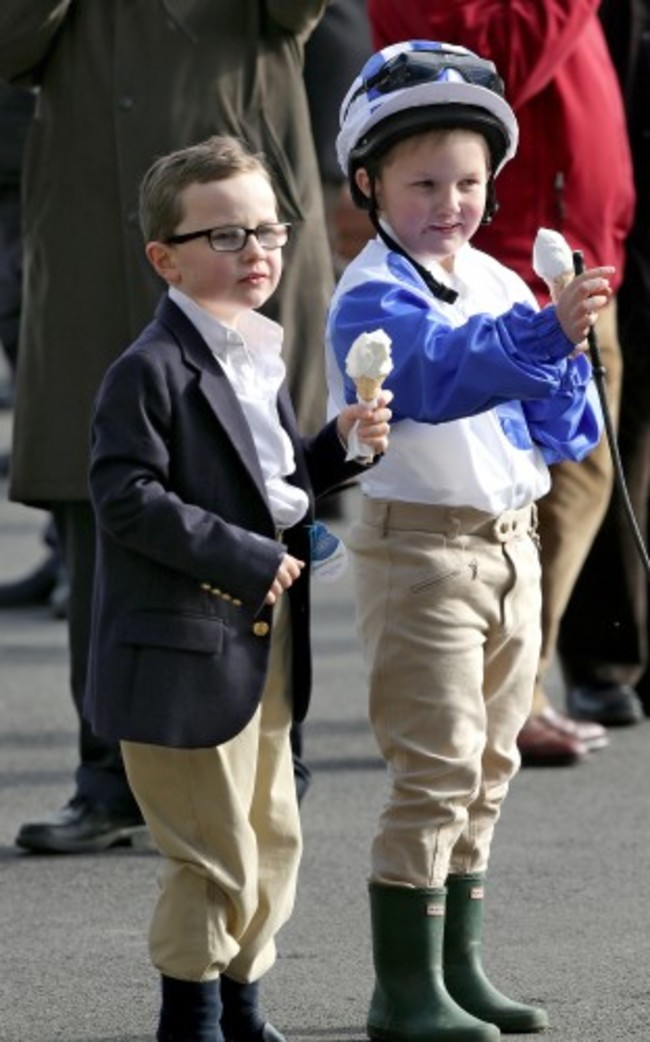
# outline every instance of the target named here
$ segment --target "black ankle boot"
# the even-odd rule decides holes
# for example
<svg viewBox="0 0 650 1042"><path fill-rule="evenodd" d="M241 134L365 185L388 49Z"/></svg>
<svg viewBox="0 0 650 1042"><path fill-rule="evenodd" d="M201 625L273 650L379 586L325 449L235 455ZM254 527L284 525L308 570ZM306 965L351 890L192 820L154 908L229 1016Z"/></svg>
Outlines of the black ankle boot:
<svg viewBox="0 0 650 1042"><path fill-rule="evenodd" d="M222 1006L221 1025L225 1042L287 1042L284 1038L264 1016L259 1007L259 981L243 984L222 974L220 978L220 985Z"/></svg>
<svg viewBox="0 0 650 1042"><path fill-rule="evenodd" d="M161 979L162 989L162 1002L156 1042L224 1042L220 1027L221 1003L219 980L200 982L185 981L168 977L163 975Z"/></svg>

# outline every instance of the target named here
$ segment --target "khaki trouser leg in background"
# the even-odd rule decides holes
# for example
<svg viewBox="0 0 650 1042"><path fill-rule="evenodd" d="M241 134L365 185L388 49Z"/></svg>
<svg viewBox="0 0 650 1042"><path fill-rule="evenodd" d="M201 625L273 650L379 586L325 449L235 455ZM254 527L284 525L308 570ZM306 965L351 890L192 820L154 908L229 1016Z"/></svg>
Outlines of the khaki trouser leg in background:
<svg viewBox="0 0 650 1042"><path fill-rule="evenodd" d="M544 677L554 657L561 619L580 571L608 507L613 485L613 467L607 438L604 433L599 444L582 462L564 462L551 467L552 486L550 492L538 502L539 529L542 566L542 646L533 702L533 715L540 712L549 704L543 689ZM613 421L616 427L619 411L622 374L622 360L616 322L616 307L614 299L600 315L596 328L602 363L606 370L606 390Z"/></svg>

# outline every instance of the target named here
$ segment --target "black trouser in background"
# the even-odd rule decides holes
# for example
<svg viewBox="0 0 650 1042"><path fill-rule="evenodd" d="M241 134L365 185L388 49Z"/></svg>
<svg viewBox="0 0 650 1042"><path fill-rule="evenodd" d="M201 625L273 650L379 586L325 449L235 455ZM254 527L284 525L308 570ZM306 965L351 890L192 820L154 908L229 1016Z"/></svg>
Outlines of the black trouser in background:
<svg viewBox="0 0 650 1042"><path fill-rule="evenodd" d="M82 715L90 635L95 552L95 526L94 515L90 501L54 501L52 507L69 581L68 624L71 690L79 721L79 765L76 771L77 793L93 805L102 805L112 812L123 814L138 814L137 806L128 786L118 743L111 743L95 735Z"/></svg>

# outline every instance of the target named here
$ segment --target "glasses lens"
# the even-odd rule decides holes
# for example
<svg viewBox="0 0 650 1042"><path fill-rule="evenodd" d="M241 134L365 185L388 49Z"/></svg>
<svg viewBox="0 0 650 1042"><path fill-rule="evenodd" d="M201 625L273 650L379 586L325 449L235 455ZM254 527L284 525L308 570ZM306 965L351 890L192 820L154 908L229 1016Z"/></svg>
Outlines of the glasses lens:
<svg viewBox="0 0 650 1042"><path fill-rule="evenodd" d="M213 229L209 234L210 246L217 252L238 252L243 249L250 235L254 236L263 249L274 249L285 245L288 239L289 231L288 225L278 223L261 225L254 229L247 229L242 227L232 226Z"/></svg>
<svg viewBox="0 0 650 1042"><path fill-rule="evenodd" d="M210 231L209 236L210 246L217 252L235 252L242 249L246 241L246 230L240 227L233 226L214 229Z"/></svg>
<svg viewBox="0 0 650 1042"><path fill-rule="evenodd" d="M287 243L289 231L287 224L276 224L260 225L256 230L255 234L258 241L261 246L266 249L273 249L281 247Z"/></svg>

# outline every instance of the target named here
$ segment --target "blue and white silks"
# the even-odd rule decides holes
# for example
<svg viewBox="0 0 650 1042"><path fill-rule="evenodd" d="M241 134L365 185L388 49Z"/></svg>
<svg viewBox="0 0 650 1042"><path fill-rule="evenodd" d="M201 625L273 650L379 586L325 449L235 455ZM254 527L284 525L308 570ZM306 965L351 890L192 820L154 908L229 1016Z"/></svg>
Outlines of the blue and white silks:
<svg viewBox="0 0 650 1042"><path fill-rule="evenodd" d="M383 329L392 340L393 369L385 383L395 394L391 406L394 416L389 450L381 462L362 479L364 493L377 497L449 505L471 506L494 513L527 505L547 492L550 485L547 463L581 459L598 443L602 430L602 416L587 357L567 358L573 348L563 332L552 306L541 310L521 277L467 243L456 255L453 276L436 266L433 274L459 292L454 304L435 299L407 259L392 251L378 238L372 240L342 274L331 304L327 327L327 368L332 412L357 399L353 383L345 374L345 359L358 334Z"/></svg>

